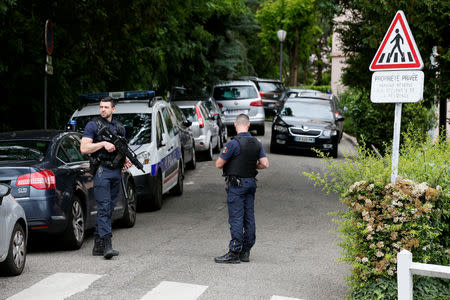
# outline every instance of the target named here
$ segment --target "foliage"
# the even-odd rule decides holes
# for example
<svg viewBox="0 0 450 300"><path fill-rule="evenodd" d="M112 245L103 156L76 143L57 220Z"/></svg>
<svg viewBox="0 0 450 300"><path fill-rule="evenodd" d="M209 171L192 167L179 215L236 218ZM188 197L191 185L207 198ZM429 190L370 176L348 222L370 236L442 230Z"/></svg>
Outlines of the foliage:
<svg viewBox="0 0 450 300"><path fill-rule="evenodd" d="M282 29L287 32L285 41L283 42L284 50L288 55L285 55L286 60L283 60L283 65L288 67L283 67L283 73L288 85L297 85L297 78L299 71L300 65L305 69L308 64L308 59L310 55L311 43L312 36L320 30L316 24L316 13L314 0L284 0L280 1L274 0L265 0L258 11L256 16L261 25L261 31L259 35L263 46L262 50L270 60L270 63L275 65L279 64L279 49L280 43L277 37L277 31ZM278 77L273 74L272 77Z"/></svg>
<svg viewBox="0 0 450 300"><path fill-rule="evenodd" d="M356 137L359 143L364 139L368 145L373 145L382 152L385 149L384 144L393 139L395 104L377 103L372 103L368 92L364 90L353 89L349 89L340 95L340 106L348 109L345 114L346 118L344 131ZM436 119L434 110L427 107L424 102L402 104L401 127L402 131L410 129L416 131L419 135L424 136L433 126Z"/></svg>
<svg viewBox="0 0 450 300"><path fill-rule="evenodd" d="M408 0L390 1L378 0L374 1L368 0L355 1L335 0L334 2L342 8L342 12L349 17L338 25L337 31L340 35L347 58L346 62L347 66L343 76L343 84L355 90L351 91L360 95L354 111L354 115L359 115L361 120L355 119L355 124L358 128L362 126L360 131L364 132L368 143L380 147L382 141L391 139L393 109L392 105L382 104L372 105L368 100L371 81L371 73L368 67L374 56L397 10L403 10L405 14L423 60L425 77L424 99L419 106L410 104L404 105L406 111L410 108L410 114L405 113L402 119L415 124L420 124L418 128L425 135L426 129L422 126L429 123L431 115L425 110L432 106L436 95L437 99L450 99L450 39L448 33L450 18L450 3L446 1L435 0L413 1ZM434 55L435 65L430 58L433 54L434 46L438 55ZM413 113L417 107L419 113Z"/></svg>
<svg viewBox="0 0 450 300"><path fill-rule="evenodd" d="M319 91L325 93L327 93L331 91L331 86L329 85L317 86L319 85L303 85L301 86L293 87L291 88L306 89L310 89Z"/></svg>
<svg viewBox="0 0 450 300"><path fill-rule="evenodd" d="M362 146L358 148L358 155L352 159L347 156L343 162L325 158L326 168L324 173L303 173L328 192L333 191L340 194L340 200L347 206L346 210L334 213L338 216L339 232L342 239L339 245L343 248L341 260L352 265L352 273L348 279L352 299L396 299L396 254L402 249L411 250L415 262L449 265L450 259L450 144L443 140L433 143L429 140L425 141L410 132L404 135L399 160L399 177L395 185L390 183L391 161L390 149L386 149L387 155L380 158ZM440 297L450 296L448 286L449 282L433 278L427 279L415 277L414 294L418 295Z"/></svg>

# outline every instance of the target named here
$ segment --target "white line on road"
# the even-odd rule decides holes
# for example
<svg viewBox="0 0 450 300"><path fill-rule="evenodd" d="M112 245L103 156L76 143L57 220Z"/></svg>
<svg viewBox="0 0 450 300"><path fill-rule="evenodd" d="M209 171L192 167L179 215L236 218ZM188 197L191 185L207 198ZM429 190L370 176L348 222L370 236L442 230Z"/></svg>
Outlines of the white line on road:
<svg viewBox="0 0 450 300"><path fill-rule="evenodd" d="M146 294L141 300L175 300L179 299L188 300L194 300L198 298L208 287L208 286L199 285L183 283L164 281L162 281L158 286Z"/></svg>
<svg viewBox="0 0 450 300"><path fill-rule="evenodd" d="M192 181L187 181L189 182L186 182L183 184L188 185L192 185L196 184Z"/></svg>
<svg viewBox="0 0 450 300"><path fill-rule="evenodd" d="M302 299L287 297L279 296L273 295L275 296L272 296L270 300L302 300Z"/></svg>
<svg viewBox="0 0 450 300"><path fill-rule="evenodd" d="M56 273L40 281L29 288L24 290L17 294L7 299L8 300L61 300L83 291L87 289L93 282L102 277L102 275L75 273Z"/></svg>

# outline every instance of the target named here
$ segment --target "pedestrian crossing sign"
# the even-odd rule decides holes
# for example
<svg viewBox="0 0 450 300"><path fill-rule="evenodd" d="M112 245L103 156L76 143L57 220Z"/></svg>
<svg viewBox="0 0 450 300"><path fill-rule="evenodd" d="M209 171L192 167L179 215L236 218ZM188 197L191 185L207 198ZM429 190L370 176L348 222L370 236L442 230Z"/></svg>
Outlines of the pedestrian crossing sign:
<svg viewBox="0 0 450 300"><path fill-rule="evenodd" d="M399 10L396 14L369 68L372 71L376 71L409 70L421 70L423 67L423 62L403 11Z"/></svg>

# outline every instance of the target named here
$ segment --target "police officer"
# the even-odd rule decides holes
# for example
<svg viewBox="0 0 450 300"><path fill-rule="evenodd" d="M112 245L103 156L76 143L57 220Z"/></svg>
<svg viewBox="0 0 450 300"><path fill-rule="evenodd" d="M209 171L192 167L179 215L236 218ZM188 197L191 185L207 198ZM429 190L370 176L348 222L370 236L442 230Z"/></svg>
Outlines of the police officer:
<svg viewBox="0 0 450 300"><path fill-rule="evenodd" d="M214 258L216 263L230 263L249 262L250 251L255 242L254 200L256 188L256 181L257 169L263 169L268 168L269 163L261 143L248 132L250 126L249 117L244 114L240 114L236 119L234 124L237 134L226 146L216 162L216 167L222 169L223 167L223 174L226 178L227 199L231 240L229 244L229 252L222 256Z"/></svg>
<svg viewBox="0 0 450 300"><path fill-rule="evenodd" d="M95 256L103 255L107 260L120 253L113 249L111 240L112 236L112 225L111 219L118 196L121 185L121 172L122 168L126 169L130 167L131 163L127 158L122 156L118 152L113 144L104 140L102 136L97 133L102 126L108 126L111 131L116 134L125 137L125 128L118 120L114 119L112 115L115 110L115 100L110 97L106 97L100 100L100 116L95 117L89 122L86 125L82 139L80 149L83 154L91 154L94 164L97 162L97 169L94 175L94 194L97 204L97 215L94 234L95 240L94 247L92 253Z"/></svg>

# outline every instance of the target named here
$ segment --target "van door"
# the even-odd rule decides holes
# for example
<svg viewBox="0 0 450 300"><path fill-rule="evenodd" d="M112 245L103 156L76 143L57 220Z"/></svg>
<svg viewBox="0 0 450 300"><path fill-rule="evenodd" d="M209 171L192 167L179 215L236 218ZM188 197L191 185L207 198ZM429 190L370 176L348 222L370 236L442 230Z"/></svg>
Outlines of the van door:
<svg viewBox="0 0 450 300"><path fill-rule="evenodd" d="M166 138L167 136L166 145L167 153L164 164L166 168L165 168L163 184L163 193L171 189L177 182L179 170L178 169L178 162L180 158L181 152L179 142L179 138L175 134L175 130L173 122L171 117L166 106L162 110L163 121L165 126Z"/></svg>

